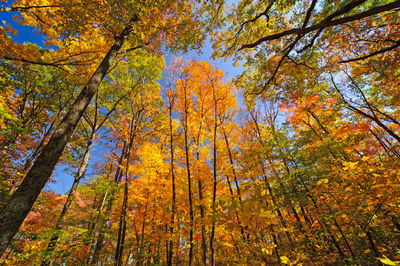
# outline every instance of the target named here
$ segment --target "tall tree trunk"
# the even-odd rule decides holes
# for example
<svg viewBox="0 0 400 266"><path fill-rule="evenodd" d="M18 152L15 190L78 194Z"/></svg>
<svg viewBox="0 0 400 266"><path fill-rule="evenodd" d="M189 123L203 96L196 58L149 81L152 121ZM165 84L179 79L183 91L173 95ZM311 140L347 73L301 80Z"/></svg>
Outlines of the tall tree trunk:
<svg viewBox="0 0 400 266"><path fill-rule="evenodd" d="M84 244L89 246L89 251L93 250L94 244L94 238L93 236L97 229L99 225L100 217L101 219L101 214L103 210L113 181L110 181L105 192L102 194L101 199L99 202L101 204L96 204L96 202L93 202L93 209L97 209L95 213L96 214L94 218L92 220L89 225L88 232L86 237L84 240ZM111 160L109 171L108 169L105 179L106 180L108 180L111 174L113 168L113 164ZM89 255L85 261L85 264L89 264L90 260L90 253Z"/></svg>
<svg viewBox="0 0 400 266"><path fill-rule="evenodd" d="M227 135L226 134L225 130L223 127L223 132L226 145L230 162L232 168L232 172L234 179L238 196L238 197L240 204L240 209L242 209L242 200L240 186L237 177L234 163L232 154ZM238 211L235 207L235 214L238 221L238 224L244 241L246 241L246 237L243 226L242 226ZM232 185L228 175L227 176L227 180L228 186L232 200L234 202L235 198L233 191Z"/></svg>
<svg viewBox="0 0 400 266"><path fill-rule="evenodd" d="M366 230L365 231L366 235L372 250L373 250L375 257L380 257L380 254L376 247L370 230L368 229ZM379 265L382 265L382 263L379 263Z"/></svg>
<svg viewBox="0 0 400 266"><path fill-rule="evenodd" d="M275 247L274 248L275 254L277 258L277 262L279 266L281 264L281 260L278 248L279 243L278 243L273 227L272 223L270 226L271 232L272 237L273 241Z"/></svg>
<svg viewBox="0 0 400 266"><path fill-rule="evenodd" d="M193 204L192 200L191 179L190 162L189 158L188 135L188 114L187 99L187 95L186 86L184 89L184 110L185 108L184 115L184 130L185 152L186 164L187 172L188 188L189 208L190 222L189 243L190 247L189 248L189 265L193 264L192 263L193 257L193 229L194 221Z"/></svg>
<svg viewBox="0 0 400 266"><path fill-rule="evenodd" d="M146 201L144 213L142 222L142 226L140 236L138 235L136 236L138 240L138 246L136 259L137 263L137 265L142 265L144 264L143 259L144 252L143 251L145 247L144 246L144 236L146 224L147 215L148 207L149 200L148 200L150 196L149 193L147 193L146 198L147 199Z"/></svg>
<svg viewBox="0 0 400 266"><path fill-rule="evenodd" d="M60 233L60 231L64 223L66 213L67 213L71 205L75 195L78 186L80 181L83 177L87 167L90 155L91 148L93 144L96 133L93 130L88 142L79 169L74 178L73 184L68 194L68 196L61 213L57 221L56 225L54 229L55 230L48 245L45 253L51 253L55 249ZM46 258L41 264L43 266L50 264L50 258Z"/></svg>
<svg viewBox="0 0 400 266"><path fill-rule="evenodd" d="M223 128L223 132L225 140L225 141L227 148L229 158L232 169L232 172L234 179L237 191L238 197L240 202L242 202L240 186L237 177L236 170L235 170L233 158L231 150L229 143L228 138L224 129Z"/></svg>
<svg viewBox="0 0 400 266"><path fill-rule="evenodd" d="M173 102L172 104L170 100L169 117L170 141L170 163L171 167L172 197L172 204L170 228L171 240L170 240L168 245L167 246L168 249L167 254L167 264L168 266L172 266L173 262L173 240L174 224L176 208L176 192L175 181L174 160L174 146L173 133L172 118L172 114Z"/></svg>
<svg viewBox="0 0 400 266"><path fill-rule="evenodd" d="M213 187L212 208L212 224L210 240L211 261L211 265L214 266L215 264L215 249L214 245L215 231L215 227L216 205L216 199L217 177L217 152L216 148L217 128L218 124L217 123L217 101L216 99L214 85L213 88L214 110L214 114L213 147Z"/></svg>
<svg viewBox="0 0 400 266"><path fill-rule="evenodd" d="M120 166L123 162L125 158L127 158L126 173L126 181L128 181L129 165L130 153L138 124L140 121L135 119L136 114L139 120L142 109L132 115L130 127L130 138L128 144L125 140L124 142L121 153L118 163L117 170L115 174L114 181L117 185L121 182L123 174L122 168L118 166ZM117 247L115 259L116 263L122 263L123 248L126 231L126 215L127 199L128 189L127 184L125 184L124 193L123 214L121 217L122 224L120 224ZM102 220L102 225L100 228L100 230L94 250L93 255L92 264L96 264L99 258L100 252L104 244L104 239L105 227L104 229L105 220ZM110 199L109 199L106 211L104 216L107 217L111 211L113 203L115 199L115 195L111 195Z"/></svg>
<svg viewBox="0 0 400 266"><path fill-rule="evenodd" d="M98 218L100 221L98 222L99 232L97 238L96 243L94 247L92 259L91 264L97 264L100 254L100 252L104 245L104 235L106 230L105 226L107 217L111 211L115 196L112 192L107 203L106 209L104 213L104 218L100 219L100 212ZM118 160L117 169L114 178L113 182L117 184L119 183L122 177L122 168L118 166L122 164L127 152L127 148L128 146L126 142L124 142L122 149L121 154ZM104 200L105 200L107 196L106 194Z"/></svg>
<svg viewBox="0 0 400 266"><path fill-rule="evenodd" d="M275 208L275 212L276 212L282 225L285 229L285 233L289 241L292 248L294 247L293 245L293 241L281 211L278 203L275 196L269 181L262 161L262 159L259 155L260 166L262 171L262 176L264 180L265 184L270 195ZM250 114L255 126L255 132L259 141L260 144L264 147L264 143L259 126L258 122L256 118L252 112L250 112ZM272 163L269 158L269 157L267 157L268 160L272 167ZM278 172L274 174L277 176Z"/></svg>
<svg viewBox="0 0 400 266"><path fill-rule="evenodd" d="M199 206L200 210L201 226L202 246L202 261L204 265L207 265L208 260L207 257L207 235L205 225L205 208L203 204L203 198L204 200L203 191L203 186L200 177L198 177L198 182L199 198L200 202Z"/></svg>
<svg viewBox="0 0 400 266"><path fill-rule="evenodd" d="M130 124L130 137L126 155L125 178L124 195L122 208L122 212L120 217L120 221L118 234L118 238L115 257L115 266L121 266L123 261L123 255L124 245L126 233L126 218L127 214L128 196L128 184L129 176L130 156L133 144L133 141L135 137L135 133L137 124L134 123L135 119L135 113L133 113ZM139 116L141 112L140 110Z"/></svg>
<svg viewBox="0 0 400 266"><path fill-rule="evenodd" d="M9 243L19 229L25 218L28 214L44 186L50 177L59 159L75 128L82 116L89 103L93 97L119 51L132 28L132 19L119 36L115 38L115 42L109 50L103 60L85 86L51 138L38 157L19 187L0 212L0 256L2 256Z"/></svg>
<svg viewBox="0 0 400 266"><path fill-rule="evenodd" d="M260 165L262 170L262 174L265 184L270 195L275 208L275 210L283 227L285 228L285 232L288 239L292 248L294 247L292 238L284 218L280 209L279 205L277 201L274 193L271 186L266 174L264 167L262 162L260 160ZM261 159L262 158L258 159L261 160Z"/></svg>
<svg viewBox="0 0 400 266"><path fill-rule="evenodd" d="M322 229L323 227L330 237L339 254L340 258L344 261L345 256L341 248L339 243L336 239L329 226L323 218L321 223L321 219L317 218L319 216L323 217L324 216L320 213L318 205L316 201L312 196L312 195L309 190L302 177L299 174L299 178L302 185L306 192L306 194L311 200L318 215L316 215L316 218Z"/></svg>
<svg viewBox="0 0 400 266"><path fill-rule="evenodd" d="M102 197L101 203L100 204L97 208L97 214L91 226L88 231L89 231L87 237L84 242L85 244L89 246L89 252L94 249L95 241L95 237L94 239L93 235L96 231L99 225L101 214L105 205L106 201L110 188L112 182L110 182L110 183ZM91 259L90 253L86 260L85 259L85 264L89 264L89 263Z"/></svg>
<svg viewBox="0 0 400 266"><path fill-rule="evenodd" d="M333 217L334 224L338 230L342 237L348 250L349 250L353 259L355 259L355 255L343 231L337 221L335 217ZM312 116L323 131L326 135L330 136L330 133L326 127L325 127L316 114L309 109L305 110ZM284 160L284 162L285 168L288 174L290 174L290 171L285 159ZM329 149L331 154L336 161L339 161L340 159L339 157L334 155L333 150L332 153L330 149ZM349 161L347 154L344 153L346 152L342 152L341 154L345 160L345 161ZM327 206L330 213L334 213L329 206ZM284 153L280 150L281 157L284 158L283 154ZM324 138L320 137L318 137L322 140ZM308 126L313 129L311 125Z"/></svg>
<svg viewBox="0 0 400 266"><path fill-rule="evenodd" d="M202 246L201 245L202 251L202 261L203 265L207 265L208 262L207 257L207 235L205 225L205 207L203 203L203 188L202 181L200 175L201 174L198 174L197 179L198 183L199 199L200 203L199 204L200 212L201 226ZM196 141L196 157L197 163L199 163L200 155L199 149L200 141L201 131L203 127L202 125L202 121L204 113L203 104L201 107L201 116L200 120L199 129Z"/></svg>
<svg viewBox="0 0 400 266"><path fill-rule="evenodd" d="M128 201L127 203L128 197L128 180L126 180L124 188L124 195L122 208L122 212L120 218L119 229L118 234L118 238L115 257L115 266L121 266L123 261L123 252L125 239L126 231L126 225L127 207ZM129 164L129 160L128 158L127 164Z"/></svg>

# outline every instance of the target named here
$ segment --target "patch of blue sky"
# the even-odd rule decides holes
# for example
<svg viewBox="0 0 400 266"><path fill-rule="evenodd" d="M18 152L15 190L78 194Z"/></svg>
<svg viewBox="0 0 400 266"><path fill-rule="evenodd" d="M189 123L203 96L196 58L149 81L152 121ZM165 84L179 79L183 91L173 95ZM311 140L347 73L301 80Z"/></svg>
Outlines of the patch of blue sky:
<svg viewBox="0 0 400 266"><path fill-rule="evenodd" d="M26 26L28 25L23 25L15 21L14 17L20 13L18 12L11 11L9 12L0 12L0 22L1 27L5 23L9 23L13 29L17 30L17 35L9 35L12 39L14 41L21 44L26 43L32 43L37 45L43 48L56 49L58 48L55 46L47 46L43 43L47 40L43 35L38 33L34 27ZM8 7L12 3L6 3L3 7Z"/></svg>

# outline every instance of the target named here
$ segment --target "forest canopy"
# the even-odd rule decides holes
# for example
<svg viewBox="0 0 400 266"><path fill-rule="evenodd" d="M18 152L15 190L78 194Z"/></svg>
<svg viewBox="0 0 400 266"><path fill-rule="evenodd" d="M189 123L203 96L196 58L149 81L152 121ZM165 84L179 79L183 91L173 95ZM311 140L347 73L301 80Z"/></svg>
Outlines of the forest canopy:
<svg viewBox="0 0 400 266"><path fill-rule="evenodd" d="M1 0L0 15L4 15L0 24L0 263L6 265L332 265L398 265L400 261L400 0L249 0L226 1L158 0L144 1L122 0ZM67 178L74 180L66 192L50 190L46 184L61 182ZM222 59L238 67L235 77L213 63ZM212 46L212 58L202 52Z"/></svg>

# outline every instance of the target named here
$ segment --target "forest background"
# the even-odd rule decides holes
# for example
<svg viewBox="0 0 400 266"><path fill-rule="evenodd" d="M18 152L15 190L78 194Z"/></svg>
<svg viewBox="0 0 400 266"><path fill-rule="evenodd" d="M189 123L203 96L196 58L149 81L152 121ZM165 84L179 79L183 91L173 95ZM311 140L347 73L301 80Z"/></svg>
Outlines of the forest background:
<svg viewBox="0 0 400 266"><path fill-rule="evenodd" d="M269 264L310 265L396 265L400 259L399 160L399 15L400 1L355 0L271 1L111 1L19 0L1 5L0 48L0 157L1 177L0 242L1 262L9 265L24 264L56 265L60 264L171 265L265 265ZM64 190L53 183L68 178L74 181Z"/></svg>

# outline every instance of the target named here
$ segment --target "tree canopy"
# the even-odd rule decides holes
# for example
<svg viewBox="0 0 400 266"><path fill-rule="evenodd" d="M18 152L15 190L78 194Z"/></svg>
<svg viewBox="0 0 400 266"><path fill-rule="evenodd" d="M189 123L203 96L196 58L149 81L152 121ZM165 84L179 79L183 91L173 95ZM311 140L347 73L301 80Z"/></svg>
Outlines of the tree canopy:
<svg viewBox="0 0 400 266"><path fill-rule="evenodd" d="M6 265L272 265L400 265L400 144L400 37L399 24L400 0L387 0L197 1L171 0L166 1L62 0L2 1L0 13L13 13L13 21L2 20L0 29L0 262ZM226 60L242 67L239 75L231 77L212 63L213 59ZM45 185L69 176L73 183L66 193L49 190ZM44 42L33 44L29 36L21 36L18 31L22 26L35 31ZM201 47L213 44L213 58L201 56ZM189 53L198 53L201 60L190 59Z"/></svg>

